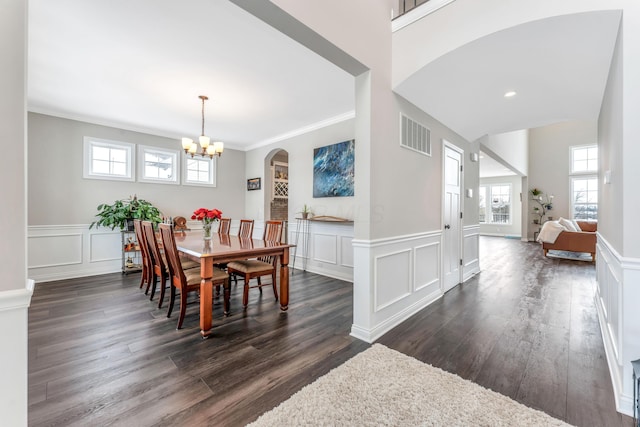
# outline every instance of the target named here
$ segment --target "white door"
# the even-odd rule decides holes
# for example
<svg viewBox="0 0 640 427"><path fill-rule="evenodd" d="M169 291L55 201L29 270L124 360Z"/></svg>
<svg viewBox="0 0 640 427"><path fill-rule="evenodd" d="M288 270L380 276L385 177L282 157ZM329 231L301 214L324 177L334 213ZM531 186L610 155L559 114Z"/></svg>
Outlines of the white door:
<svg viewBox="0 0 640 427"><path fill-rule="evenodd" d="M461 217L461 201L462 153L447 145L444 145L444 156L443 179L444 183L443 220L443 279L444 293L460 282L461 272L461 226L462 222Z"/></svg>

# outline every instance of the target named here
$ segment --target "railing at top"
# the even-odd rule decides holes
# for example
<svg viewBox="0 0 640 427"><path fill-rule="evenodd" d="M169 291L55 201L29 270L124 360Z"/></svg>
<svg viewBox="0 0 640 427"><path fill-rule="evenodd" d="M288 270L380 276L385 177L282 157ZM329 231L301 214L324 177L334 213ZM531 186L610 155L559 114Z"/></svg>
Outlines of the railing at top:
<svg viewBox="0 0 640 427"><path fill-rule="evenodd" d="M411 10L420 5L428 2L430 0L399 0L399 16Z"/></svg>

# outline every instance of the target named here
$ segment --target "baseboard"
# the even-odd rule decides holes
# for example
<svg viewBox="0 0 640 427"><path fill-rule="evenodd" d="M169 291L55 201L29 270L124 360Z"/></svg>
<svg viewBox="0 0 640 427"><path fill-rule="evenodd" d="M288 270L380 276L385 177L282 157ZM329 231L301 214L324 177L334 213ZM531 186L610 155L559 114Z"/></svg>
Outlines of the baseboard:
<svg viewBox="0 0 640 427"><path fill-rule="evenodd" d="M426 297L383 321L370 330L354 325L352 327L350 335L368 343L372 343L374 342L392 329L443 296L442 292L434 292Z"/></svg>

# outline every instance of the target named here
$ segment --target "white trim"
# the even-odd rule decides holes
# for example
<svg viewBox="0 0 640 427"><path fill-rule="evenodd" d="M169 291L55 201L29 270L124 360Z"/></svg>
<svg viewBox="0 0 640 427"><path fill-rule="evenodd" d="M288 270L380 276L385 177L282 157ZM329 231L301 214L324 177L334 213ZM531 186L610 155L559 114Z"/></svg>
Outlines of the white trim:
<svg viewBox="0 0 640 427"><path fill-rule="evenodd" d="M146 183L163 184L176 185L180 184L180 151L176 150L144 145L138 145L137 178L138 182ZM146 162L145 155L147 152L152 153L160 153L170 155L173 160L173 172L171 178L163 178L145 177L146 166L145 168Z"/></svg>
<svg viewBox="0 0 640 427"><path fill-rule="evenodd" d="M211 158L204 157L204 158L193 158L200 161L209 161L209 178L208 182L200 182L192 181L188 180L188 172L187 161L191 159L191 156L183 152L181 157L182 167L182 184L185 186L215 187L217 186L217 167L218 155Z"/></svg>
<svg viewBox="0 0 640 427"><path fill-rule="evenodd" d="M413 289L412 283L413 281L413 258L412 254L414 251L412 247L405 249L382 254L374 257L374 272L373 276L375 285L374 288L374 312L378 312L402 300L411 295L410 291L400 294L395 298L386 302L383 304L379 304L379 296L378 292L379 286L379 282L378 278L379 270L378 264L380 259L392 257L396 255L405 254L409 254L409 283Z"/></svg>
<svg viewBox="0 0 640 427"><path fill-rule="evenodd" d="M83 178L88 179L105 180L135 182L135 159L136 157L135 144L125 142L92 137L88 136L84 136L83 141ZM108 174L101 174L92 172L91 163L92 162L91 149L95 146L103 146L124 149L127 153L127 161L126 166L127 172L125 176L112 175Z"/></svg>
<svg viewBox="0 0 640 427"><path fill-rule="evenodd" d="M393 33L415 22L432 13L454 1L455 0L430 0L428 2L418 6L394 19L391 23Z"/></svg>
<svg viewBox="0 0 640 427"><path fill-rule="evenodd" d="M434 231L405 235L401 235L396 237L392 237L382 238L372 240L356 239L353 240L352 245L355 247L369 248L373 248L391 244L409 242L415 240L426 238L437 237L442 234L440 230L436 230L438 231Z"/></svg>
<svg viewBox="0 0 640 427"><path fill-rule="evenodd" d="M35 284L34 280L28 279L26 283L25 288L0 291L0 312L19 309L25 309L29 307Z"/></svg>
<svg viewBox="0 0 640 427"><path fill-rule="evenodd" d="M355 118L355 110L353 110L312 124L308 126L296 129L286 133L275 136L252 145L245 148L244 151L250 151L259 148L297 136L301 135L335 124L351 119Z"/></svg>

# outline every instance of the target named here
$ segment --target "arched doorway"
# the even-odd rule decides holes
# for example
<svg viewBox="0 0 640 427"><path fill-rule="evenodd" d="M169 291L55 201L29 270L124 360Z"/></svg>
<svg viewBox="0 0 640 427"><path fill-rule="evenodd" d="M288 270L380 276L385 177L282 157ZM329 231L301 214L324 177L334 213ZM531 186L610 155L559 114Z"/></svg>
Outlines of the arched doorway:
<svg viewBox="0 0 640 427"><path fill-rule="evenodd" d="M288 207L289 183L289 160L288 151L281 149L274 149L265 158L265 206L265 219L280 220L285 221L285 227L282 238L287 239Z"/></svg>

